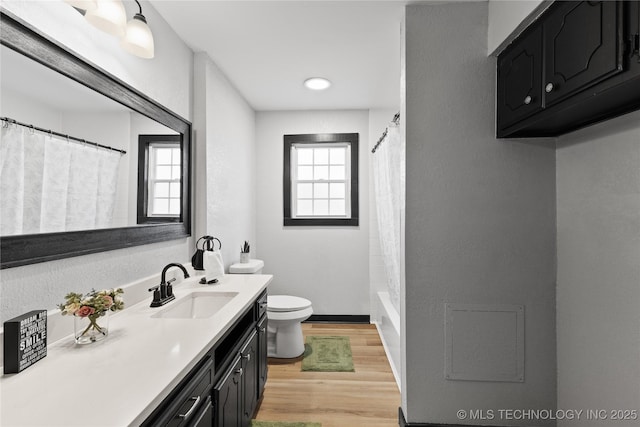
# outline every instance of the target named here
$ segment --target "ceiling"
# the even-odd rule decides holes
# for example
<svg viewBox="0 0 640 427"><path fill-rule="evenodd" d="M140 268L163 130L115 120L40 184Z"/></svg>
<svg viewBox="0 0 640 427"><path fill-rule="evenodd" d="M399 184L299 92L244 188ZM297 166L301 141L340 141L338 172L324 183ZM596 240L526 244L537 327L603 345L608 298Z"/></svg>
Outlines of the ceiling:
<svg viewBox="0 0 640 427"><path fill-rule="evenodd" d="M401 21L406 1L268 1L219 1L215 0L183 1L150 0L153 6L194 52L206 52L256 111L283 110L400 108L400 66ZM317 92L306 89L302 83L307 77L324 76L334 83L328 90Z"/></svg>

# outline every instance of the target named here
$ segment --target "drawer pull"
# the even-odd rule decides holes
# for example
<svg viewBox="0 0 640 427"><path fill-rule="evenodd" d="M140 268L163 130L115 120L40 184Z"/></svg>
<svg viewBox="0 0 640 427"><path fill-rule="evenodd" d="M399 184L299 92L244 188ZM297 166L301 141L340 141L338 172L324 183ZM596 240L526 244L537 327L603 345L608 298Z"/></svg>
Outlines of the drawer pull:
<svg viewBox="0 0 640 427"><path fill-rule="evenodd" d="M186 420L187 418L191 416L191 415L198 405L201 399L201 396L193 396L188 400L193 400L194 402L188 411L184 414L178 414L178 417L182 418Z"/></svg>

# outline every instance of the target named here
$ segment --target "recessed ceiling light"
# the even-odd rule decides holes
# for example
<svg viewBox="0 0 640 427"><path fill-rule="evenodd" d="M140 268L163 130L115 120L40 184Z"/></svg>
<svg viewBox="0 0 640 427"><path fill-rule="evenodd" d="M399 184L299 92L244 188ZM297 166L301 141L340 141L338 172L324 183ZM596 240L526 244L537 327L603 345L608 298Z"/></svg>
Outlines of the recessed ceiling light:
<svg viewBox="0 0 640 427"><path fill-rule="evenodd" d="M314 78L309 78L304 81L304 85L309 89L314 90L324 90L330 87L331 83L328 79L319 77L312 77Z"/></svg>

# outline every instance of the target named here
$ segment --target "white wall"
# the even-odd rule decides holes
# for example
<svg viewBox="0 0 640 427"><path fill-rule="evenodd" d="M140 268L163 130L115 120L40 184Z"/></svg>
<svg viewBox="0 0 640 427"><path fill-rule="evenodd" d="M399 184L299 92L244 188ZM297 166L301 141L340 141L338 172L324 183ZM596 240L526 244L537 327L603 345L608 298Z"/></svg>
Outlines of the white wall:
<svg viewBox="0 0 640 427"><path fill-rule="evenodd" d="M557 237L558 259L557 323L558 381L558 407L614 410L637 409L640 401L640 199L640 111L558 138L557 161ZM612 425L640 426L640 420L617 421L589 420L584 417L578 422L559 421L558 426L578 426L582 427Z"/></svg>
<svg viewBox="0 0 640 427"><path fill-rule="evenodd" d="M548 0L489 0L488 35L488 46L487 51L489 55L498 53L519 34L520 34L527 24L531 22L547 7L552 3Z"/></svg>
<svg viewBox="0 0 640 427"><path fill-rule="evenodd" d="M104 34L87 23L82 16L64 2L40 1L2 1L3 7L85 58L118 77L175 112L189 119L191 115L192 94L193 54L190 50L147 2L143 2L144 13L153 31L156 45L156 56L152 61L139 58L122 51L116 38ZM188 262L194 246L190 238L166 242L15 268L0 270L0 317L4 320L33 309L53 309L69 291L86 292L90 290L116 286L160 272L163 266L170 262ZM134 13L135 3L125 2L129 15Z"/></svg>
<svg viewBox="0 0 640 427"><path fill-rule="evenodd" d="M403 410L409 422L450 423L475 423L457 418L458 409L536 408L553 410L556 404L555 297L555 155L553 143L500 140L495 139L495 60L486 56L488 4L484 3L451 3L440 5L411 5L406 8L405 45L406 89L404 106L407 148L407 172L405 326L403 376ZM444 303L487 304L521 304L525 306L525 382L450 381L445 379ZM486 422L493 425L531 425L531 422L501 419ZM541 421L538 425L550 425L554 423Z"/></svg>
<svg viewBox="0 0 640 427"><path fill-rule="evenodd" d="M369 315L369 273L368 269L369 213L368 129L368 112L363 110L339 111L258 112L256 124L257 148L256 154L257 162L257 240L259 244L259 257L265 261L265 272L275 275L270 294L289 294L307 298L312 301L315 315ZM283 227L283 134L305 134L306 133L359 133L359 227Z"/></svg>
<svg viewBox="0 0 640 427"><path fill-rule="evenodd" d="M239 261L240 247L245 240L249 241L252 247L252 258L258 255L256 242L255 201L256 162L255 151L255 112L211 59L205 53L197 53L195 62L196 72L195 90L198 94L195 103L198 113L195 118L197 161L201 167L205 161L206 167L200 168L196 177L198 187L196 201L198 213L205 216L207 223L200 223L196 237L206 234L217 237L222 243L222 252L226 267Z"/></svg>

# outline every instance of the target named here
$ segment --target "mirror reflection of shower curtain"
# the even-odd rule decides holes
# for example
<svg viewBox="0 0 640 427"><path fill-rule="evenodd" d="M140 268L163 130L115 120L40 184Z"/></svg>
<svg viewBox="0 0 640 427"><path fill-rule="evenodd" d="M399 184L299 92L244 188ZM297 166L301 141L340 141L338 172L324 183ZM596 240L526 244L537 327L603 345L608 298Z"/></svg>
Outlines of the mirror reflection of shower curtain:
<svg viewBox="0 0 640 427"><path fill-rule="evenodd" d="M387 285L391 301L399 313L400 311L401 257L401 236L402 219L405 203L405 144L401 136L399 126L390 125L387 130L387 135L375 152L373 164L374 185L380 244L384 262L384 268L387 275Z"/></svg>
<svg viewBox="0 0 640 427"><path fill-rule="evenodd" d="M120 153L76 143L18 126L10 126L1 128L0 159L0 235L5 236L9 235L59 232L111 227L117 187Z"/></svg>

